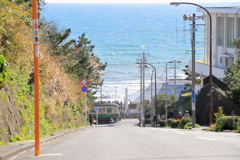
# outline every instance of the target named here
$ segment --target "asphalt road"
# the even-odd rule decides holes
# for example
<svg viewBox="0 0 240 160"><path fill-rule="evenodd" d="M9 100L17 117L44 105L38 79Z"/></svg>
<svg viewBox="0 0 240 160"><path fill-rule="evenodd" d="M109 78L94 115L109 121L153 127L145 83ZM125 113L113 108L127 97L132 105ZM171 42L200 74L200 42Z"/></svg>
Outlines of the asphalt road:
<svg viewBox="0 0 240 160"><path fill-rule="evenodd" d="M24 160L28 159L45 160L118 160L240 160L240 134L236 133L210 132L198 130L186 130L166 128L138 127L137 124L138 123L137 119L124 119L117 123L101 124L92 128L82 131L78 131L65 137L66 138L59 139L41 147L41 155L34 157L34 150L28 151L14 157L10 160Z"/></svg>

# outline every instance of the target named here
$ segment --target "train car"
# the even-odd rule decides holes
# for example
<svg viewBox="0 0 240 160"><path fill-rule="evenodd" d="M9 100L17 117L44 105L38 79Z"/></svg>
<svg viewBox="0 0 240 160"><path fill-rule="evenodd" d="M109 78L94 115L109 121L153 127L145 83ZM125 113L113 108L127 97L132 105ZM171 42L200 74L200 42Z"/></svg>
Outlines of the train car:
<svg viewBox="0 0 240 160"><path fill-rule="evenodd" d="M98 117L98 122L104 121L107 122L111 122L112 120L116 122L120 121L121 120L120 111L120 106L118 104L114 103L103 102L99 101L101 102L94 103L94 108L97 108L98 110L99 111L92 112L92 119L93 117L95 121Z"/></svg>

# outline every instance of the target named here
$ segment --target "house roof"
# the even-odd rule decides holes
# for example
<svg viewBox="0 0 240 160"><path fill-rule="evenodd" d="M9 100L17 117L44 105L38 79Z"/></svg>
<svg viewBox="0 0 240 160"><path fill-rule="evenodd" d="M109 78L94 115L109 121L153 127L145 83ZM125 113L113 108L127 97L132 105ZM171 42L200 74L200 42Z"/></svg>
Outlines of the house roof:
<svg viewBox="0 0 240 160"><path fill-rule="evenodd" d="M240 6L237 6L233 7L203 7L211 13L239 13L240 15ZM198 7L197 10L197 12L205 12L205 10L202 10L204 9Z"/></svg>

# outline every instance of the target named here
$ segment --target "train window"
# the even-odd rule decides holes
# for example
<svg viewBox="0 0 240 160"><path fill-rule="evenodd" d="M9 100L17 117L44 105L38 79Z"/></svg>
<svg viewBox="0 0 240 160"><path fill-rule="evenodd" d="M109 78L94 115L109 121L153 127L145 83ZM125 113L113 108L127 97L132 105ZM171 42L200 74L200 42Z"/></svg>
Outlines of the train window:
<svg viewBox="0 0 240 160"><path fill-rule="evenodd" d="M99 108L99 113L105 113L105 108Z"/></svg>
<svg viewBox="0 0 240 160"><path fill-rule="evenodd" d="M113 108L113 113L117 113L117 109L115 108Z"/></svg>
<svg viewBox="0 0 240 160"><path fill-rule="evenodd" d="M112 113L112 108L107 108L107 113Z"/></svg>

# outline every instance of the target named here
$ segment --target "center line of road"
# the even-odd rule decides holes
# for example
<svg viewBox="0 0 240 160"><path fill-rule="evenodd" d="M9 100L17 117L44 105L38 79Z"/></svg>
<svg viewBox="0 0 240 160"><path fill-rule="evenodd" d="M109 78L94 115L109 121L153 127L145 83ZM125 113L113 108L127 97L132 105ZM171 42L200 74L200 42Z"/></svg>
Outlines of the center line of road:
<svg viewBox="0 0 240 160"><path fill-rule="evenodd" d="M202 137L196 137L195 138L207 140L214 141L216 140L214 139Z"/></svg>
<svg viewBox="0 0 240 160"><path fill-rule="evenodd" d="M185 133L179 132L174 132L182 135L185 135Z"/></svg>

